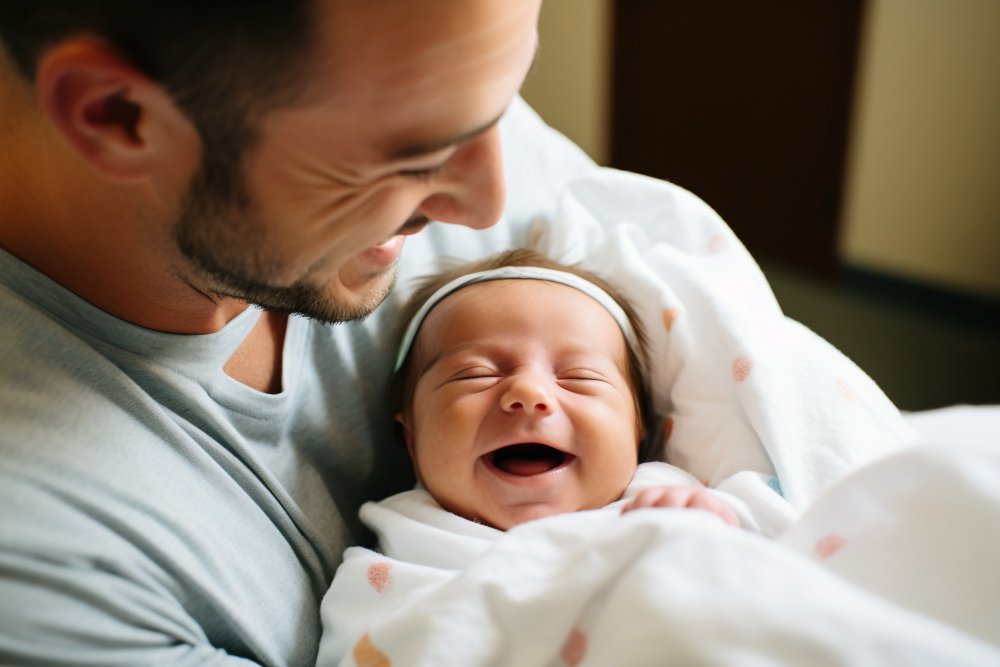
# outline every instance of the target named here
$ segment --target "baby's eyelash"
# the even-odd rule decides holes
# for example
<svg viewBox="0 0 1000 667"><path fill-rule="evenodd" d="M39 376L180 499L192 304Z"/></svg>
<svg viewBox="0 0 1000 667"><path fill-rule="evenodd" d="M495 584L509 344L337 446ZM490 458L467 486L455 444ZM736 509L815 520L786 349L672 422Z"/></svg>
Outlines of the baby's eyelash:
<svg viewBox="0 0 1000 667"><path fill-rule="evenodd" d="M480 370L457 374L451 378L454 381L488 379L498 377L498 372L484 369Z"/></svg>
<svg viewBox="0 0 1000 667"><path fill-rule="evenodd" d="M607 381L607 378L603 374L587 369L570 369L559 373L560 379L568 380L591 381Z"/></svg>
<svg viewBox="0 0 1000 667"><path fill-rule="evenodd" d="M458 367L449 373L446 382L452 382L471 379L493 378L500 374L498 370L492 366L482 365L470 365L466 366Z"/></svg>

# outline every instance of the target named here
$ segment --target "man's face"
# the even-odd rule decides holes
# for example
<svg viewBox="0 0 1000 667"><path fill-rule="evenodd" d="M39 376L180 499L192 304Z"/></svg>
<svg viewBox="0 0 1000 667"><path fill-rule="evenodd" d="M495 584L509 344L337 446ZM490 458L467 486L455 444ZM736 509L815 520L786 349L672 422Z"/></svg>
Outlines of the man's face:
<svg viewBox="0 0 1000 667"><path fill-rule="evenodd" d="M508 280L481 283L461 289L438 304L425 320L415 345L413 362L419 375L410 409L402 418L407 441L420 481L442 506L457 514L505 530L522 522L554 514L600 507L621 497L637 466L638 417L633 391L628 378L628 358L624 337L611 315L597 302L572 287L535 280Z"/></svg>
<svg viewBox="0 0 1000 667"><path fill-rule="evenodd" d="M220 197L205 172L196 175L174 232L190 264L185 277L200 291L247 300L273 310L301 313L327 321L344 321L366 316L385 298L395 279L395 265L407 234L418 232L429 219L483 229L495 223L503 208L504 188L496 122L523 82L536 51L536 23L541 0L320 0L319 46L309 64L311 80L301 101L266 114L257 128L259 139L242 159L243 196Z"/></svg>

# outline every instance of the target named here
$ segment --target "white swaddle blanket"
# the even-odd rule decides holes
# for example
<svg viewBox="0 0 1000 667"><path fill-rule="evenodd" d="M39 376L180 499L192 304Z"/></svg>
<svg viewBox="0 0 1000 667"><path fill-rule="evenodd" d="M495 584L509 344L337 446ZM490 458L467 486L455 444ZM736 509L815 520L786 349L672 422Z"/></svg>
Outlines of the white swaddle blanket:
<svg viewBox="0 0 1000 667"><path fill-rule="evenodd" d="M1000 447L963 443L955 447L911 447L846 476L777 541L726 524L710 513L694 510L645 509L620 515L616 508L559 515L523 524L504 533L445 512L421 489L363 507L362 517L379 535L384 552L350 548L321 607L324 629L318 665L349 667L652 667L710 665L832 665L983 666L1000 664L1000 521ZM677 483L670 473L653 470L646 482Z"/></svg>
<svg viewBox="0 0 1000 667"><path fill-rule="evenodd" d="M614 170L599 170L572 183L560 204L558 225L539 219L532 230L531 245L565 263L578 263L610 280L637 307L650 339L652 399L662 421L666 459L706 484L761 503L747 503L766 536L777 534L820 497L824 499L776 540L729 527L704 512L658 510L585 512L533 521L504 533L445 514L425 496L415 504L366 511L363 517L381 536L385 553L351 548L323 607L325 632L320 664L475 666L771 664L1000 664L1000 578L992 565L1000 558L1000 486L985 481L1000 474L1000 454L988 448L905 447L918 438L878 387L848 359L807 329L783 316L757 264L717 215L694 195L667 183ZM964 554L974 549L975 568ZM457 527L460 539L444 536Z"/></svg>

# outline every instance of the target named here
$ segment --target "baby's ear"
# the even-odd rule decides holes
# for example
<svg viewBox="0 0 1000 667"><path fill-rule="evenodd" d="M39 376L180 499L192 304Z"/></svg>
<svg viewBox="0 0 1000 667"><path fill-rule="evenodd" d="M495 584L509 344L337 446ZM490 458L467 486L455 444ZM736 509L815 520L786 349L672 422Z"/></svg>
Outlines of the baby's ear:
<svg viewBox="0 0 1000 667"><path fill-rule="evenodd" d="M414 457L414 452L413 433L406 415L405 412L401 411L396 414L394 418L396 422L400 425L404 441L411 458L412 460Z"/></svg>

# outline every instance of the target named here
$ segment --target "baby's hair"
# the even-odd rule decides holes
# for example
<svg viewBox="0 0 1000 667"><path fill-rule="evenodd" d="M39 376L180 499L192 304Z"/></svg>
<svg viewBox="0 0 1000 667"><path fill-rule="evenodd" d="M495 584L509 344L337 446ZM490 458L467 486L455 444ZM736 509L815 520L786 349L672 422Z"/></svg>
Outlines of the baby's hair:
<svg viewBox="0 0 1000 667"><path fill-rule="evenodd" d="M643 369L647 368L648 356L646 336L634 307L609 283L595 274L577 266L562 264L533 250L521 248L503 252L479 261L463 264L425 278L402 308L397 340L402 339L402 332L428 299L449 282L467 274L506 267L527 266L555 270L575 275L595 285L605 292L621 307L633 328L639 350L626 343L628 358L627 377L633 393L639 429L639 462L651 460L654 452L649 436L652 430L648 428L652 414ZM409 413L419 375L413 365L418 345L415 341L403 363L393 378L391 404L394 413Z"/></svg>

